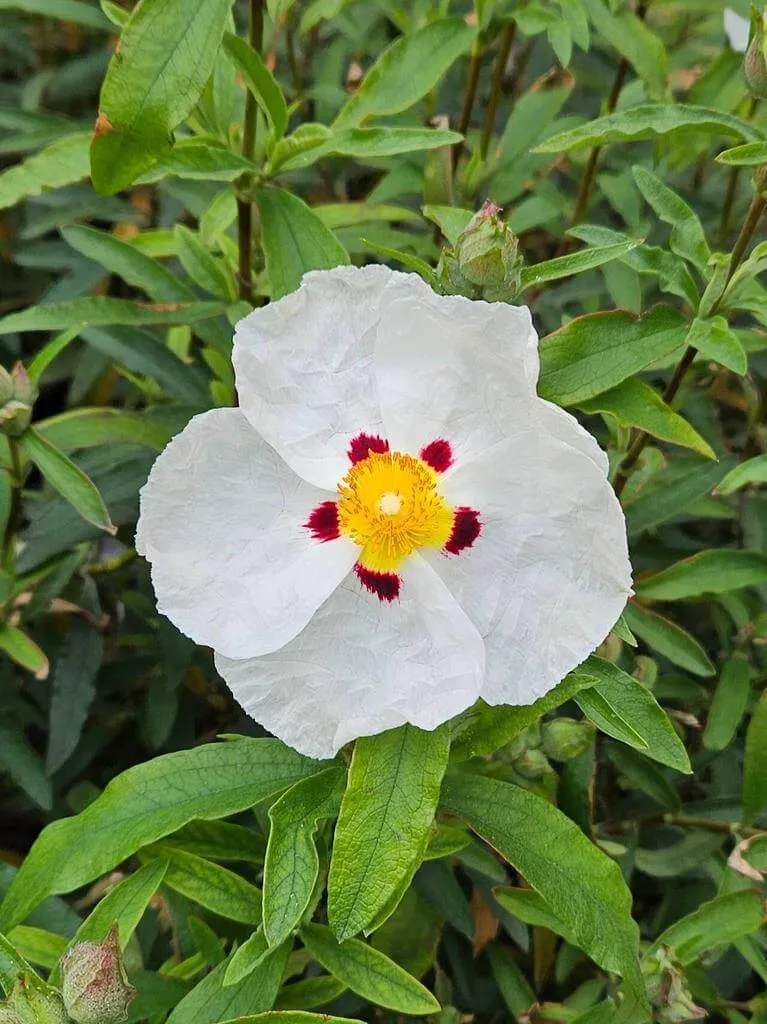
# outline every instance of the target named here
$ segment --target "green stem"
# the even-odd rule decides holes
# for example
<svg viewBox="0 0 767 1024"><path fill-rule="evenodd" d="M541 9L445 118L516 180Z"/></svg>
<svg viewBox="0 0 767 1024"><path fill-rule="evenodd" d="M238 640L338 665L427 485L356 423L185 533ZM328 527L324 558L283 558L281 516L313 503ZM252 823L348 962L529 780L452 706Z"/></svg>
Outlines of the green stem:
<svg viewBox="0 0 767 1024"><path fill-rule="evenodd" d="M478 36L472 48L467 77L463 106L457 126L457 130L464 138L455 145L453 152L453 167L457 166L465 147L465 135L471 123L471 119L476 98L483 52L482 42Z"/></svg>
<svg viewBox="0 0 767 1024"><path fill-rule="evenodd" d="M720 246L724 245L729 232L731 215L737 193L738 184L741 176L742 168L736 166L731 169L721 215L718 237ZM746 120L751 120L755 115L759 101L755 97L751 97L746 115Z"/></svg>
<svg viewBox="0 0 767 1024"><path fill-rule="evenodd" d="M712 308L709 316L714 316L719 308L728 286L745 255L765 208L766 200L760 195L755 195L752 201L731 254L725 285L721 295ZM614 483L615 492L620 497L637 462L650 438L648 433L640 431L631 443L617 471ZM697 356L697 349L688 345L662 396L664 401L670 404L676 396L687 372Z"/></svg>
<svg viewBox="0 0 767 1024"><path fill-rule="evenodd" d="M490 94L486 111L480 145L480 152L483 160L486 159L493 131L497 110L501 95L505 70L514 40L516 32L516 22L510 21L505 24L501 35L499 49L494 66Z"/></svg>
<svg viewBox="0 0 767 1024"><path fill-rule="evenodd" d="M252 200L239 194L237 200L238 244L239 268L239 294L241 299L251 302L253 293L252 266L253 210ZM257 124L257 108L254 96L249 90L246 95L242 147L243 156L250 161L254 160ZM263 0L249 0L249 44L260 54L263 43ZM252 183L253 175L247 172L238 179L237 188L239 193L246 193Z"/></svg>

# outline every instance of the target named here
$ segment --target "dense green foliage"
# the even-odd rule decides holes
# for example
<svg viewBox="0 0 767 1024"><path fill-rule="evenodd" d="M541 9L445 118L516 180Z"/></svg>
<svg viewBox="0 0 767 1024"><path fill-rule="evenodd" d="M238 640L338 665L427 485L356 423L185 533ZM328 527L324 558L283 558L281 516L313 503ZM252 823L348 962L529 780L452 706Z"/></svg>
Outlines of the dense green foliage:
<svg viewBox="0 0 767 1024"><path fill-rule="evenodd" d="M671 1022L705 1014L734 1023L767 1021L767 936L762 928L767 851L767 443L767 244L763 232L767 113L748 92L741 57L727 44L718 0L412 0L238 0L0 0L0 347L7 372L0 380L0 603L0 997L24 979L36 1022L57 1020L62 955L76 942L102 942L116 922L131 985L130 1022L210 1024L233 1020L312 1024L318 1012L366 1021L425 1015L436 1021ZM245 719L217 677L210 657L157 615L147 567L132 548L139 490L156 455L196 411L233 404L232 324L253 306L293 291L306 270L377 260L421 273L434 287L531 304L541 339L540 395L574 412L607 450L627 519L637 592L601 649L533 707L473 708L429 735L410 727L358 741L331 763L305 759ZM494 282L471 279L461 234L487 198L500 205L519 246Z"/></svg>

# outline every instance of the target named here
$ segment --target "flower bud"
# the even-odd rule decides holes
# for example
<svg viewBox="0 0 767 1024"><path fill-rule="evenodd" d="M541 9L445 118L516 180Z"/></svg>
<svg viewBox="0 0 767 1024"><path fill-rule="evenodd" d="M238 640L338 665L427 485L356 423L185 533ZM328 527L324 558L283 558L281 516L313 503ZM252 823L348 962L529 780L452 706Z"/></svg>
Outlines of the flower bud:
<svg viewBox="0 0 767 1024"><path fill-rule="evenodd" d="M531 781L542 779L547 774L552 772L552 769L545 754L540 749L528 748L513 764L514 770L522 777Z"/></svg>
<svg viewBox="0 0 767 1024"><path fill-rule="evenodd" d="M653 1018L661 1024L678 1024L682 1022L705 1017L707 1012L696 1005L687 987L682 967L667 947L662 947L644 960L642 967L646 983L648 996L655 1010Z"/></svg>
<svg viewBox="0 0 767 1024"><path fill-rule="evenodd" d="M576 758L588 749L592 741L595 731L594 725L587 721L577 721L571 718L559 717L542 724L542 748L547 757L557 761L565 762Z"/></svg>
<svg viewBox="0 0 767 1024"><path fill-rule="evenodd" d="M61 998L57 992L35 976L25 976L20 978L6 1002L0 1004L0 1024L69 1024Z"/></svg>
<svg viewBox="0 0 767 1024"><path fill-rule="evenodd" d="M511 298L518 292L521 263L517 238L500 216L500 208L488 200L471 220L458 239L456 253L460 272L464 278L481 289L484 298Z"/></svg>
<svg viewBox="0 0 767 1024"><path fill-rule="evenodd" d="M137 992L129 983L124 969L118 938L118 931L116 925L105 941L98 944L87 942L76 945L62 960L62 992L66 1010L74 1024L120 1024L127 1019L128 1005Z"/></svg>
<svg viewBox="0 0 767 1024"><path fill-rule="evenodd" d="M761 13L752 7L751 20L752 30L751 39L745 55L743 68L747 84L752 96L758 99L767 99L767 63L765 49L765 28L767 28L767 13Z"/></svg>
<svg viewBox="0 0 767 1024"><path fill-rule="evenodd" d="M0 431L12 436L19 436L27 429L31 420L33 406L39 392L35 383L28 375L23 365L19 362L15 365L10 373L4 368L0 366Z"/></svg>

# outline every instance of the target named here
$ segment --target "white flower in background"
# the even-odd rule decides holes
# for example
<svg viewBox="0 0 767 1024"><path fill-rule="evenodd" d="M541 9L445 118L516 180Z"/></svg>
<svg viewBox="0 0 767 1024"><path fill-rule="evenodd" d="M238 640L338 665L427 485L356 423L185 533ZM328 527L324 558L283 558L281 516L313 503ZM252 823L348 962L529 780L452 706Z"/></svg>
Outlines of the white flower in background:
<svg viewBox="0 0 767 1024"><path fill-rule="evenodd" d="M137 548L150 561L159 610L191 638L214 649L218 669L247 713L287 743L312 757L330 756L349 740L407 723L431 730L482 697L489 703L529 704L552 688L602 641L623 610L631 585L624 517L606 477L607 457L573 417L535 395L538 367L537 337L527 308L436 295L419 277L372 265L308 273L298 291L251 314L237 325L233 356L240 407L214 410L195 417L159 457L142 492Z"/></svg>
<svg viewBox="0 0 767 1024"><path fill-rule="evenodd" d="M731 8L727 7L724 11L724 28L731 47L736 52L745 53L748 47L750 26L749 19L743 17Z"/></svg>

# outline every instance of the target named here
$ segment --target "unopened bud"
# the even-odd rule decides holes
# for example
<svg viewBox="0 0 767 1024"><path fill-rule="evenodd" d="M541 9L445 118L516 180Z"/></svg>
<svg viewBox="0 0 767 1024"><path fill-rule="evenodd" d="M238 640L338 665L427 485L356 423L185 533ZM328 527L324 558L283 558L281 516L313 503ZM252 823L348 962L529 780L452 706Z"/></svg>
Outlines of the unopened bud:
<svg viewBox="0 0 767 1024"><path fill-rule="evenodd" d="M456 251L460 271L464 278L482 289L483 298L511 298L518 292L521 263L517 238L500 216L500 208L488 200L459 236Z"/></svg>
<svg viewBox="0 0 767 1024"><path fill-rule="evenodd" d="M595 727L590 721L577 721L573 719L564 717L559 717L542 724L542 749L548 757L554 760L563 762L571 760L579 756L587 750L591 744L595 733Z"/></svg>
<svg viewBox="0 0 767 1024"><path fill-rule="evenodd" d="M514 770L521 776L526 779L533 781L541 779L547 774L551 773L552 769L545 754L542 750L533 748L534 749L527 749L513 764Z"/></svg>
<svg viewBox="0 0 767 1024"><path fill-rule="evenodd" d="M11 436L19 436L26 430L31 421L33 406L38 394L38 388L21 363L17 363L10 373L4 368L0 366L0 431Z"/></svg>
<svg viewBox="0 0 767 1024"><path fill-rule="evenodd" d="M25 976L20 978L6 1002L0 1004L0 1024L69 1024L61 998L57 992L35 976Z"/></svg>
<svg viewBox="0 0 767 1024"><path fill-rule="evenodd" d="M66 1010L74 1024L120 1024L127 1019L129 1004L137 992L129 983L124 968L118 938L118 931L116 925L105 941L98 944L86 942L75 946L62 960L62 992Z"/></svg>
<svg viewBox="0 0 767 1024"><path fill-rule="evenodd" d="M655 1010L653 1018L661 1024L678 1024L682 1022L705 1017L707 1012L695 1004L687 987L683 968L667 947L662 947L644 960L642 967L645 978L648 996Z"/></svg>
<svg viewBox="0 0 767 1024"><path fill-rule="evenodd" d="M743 69L747 84L752 96L758 99L767 99L767 65L765 49L765 30L767 26L767 15L752 8L751 17L751 39L745 55Z"/></svg>

